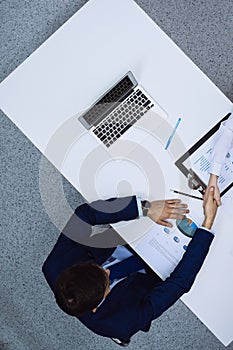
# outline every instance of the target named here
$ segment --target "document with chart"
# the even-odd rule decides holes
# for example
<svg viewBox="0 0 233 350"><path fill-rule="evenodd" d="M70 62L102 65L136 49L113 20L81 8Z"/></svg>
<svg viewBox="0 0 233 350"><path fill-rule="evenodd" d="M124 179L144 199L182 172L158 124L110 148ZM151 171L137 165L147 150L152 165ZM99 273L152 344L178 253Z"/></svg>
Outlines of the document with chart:
<svg viewBox="0 0 233 350"><path fill-rule="evenodd" d="M187 178L191 175L195 174L195 180L204 188L207 186L209 178L209 172L214 146L218 137L218 133L217 132L222 122L228 118L232 114L229 113L223 118L210 130L200 139L184 154L174 163L179 169ZM218 179L218 184L221 196L222 196L232 188L233 184L233 148L225 155L225 160L224 164L222 168L221 174Z"/></svg>
<svg viewBox="0 0 233 350"><path fill-rule="evenodd" d="M188 218L174 221L172 228L165 227L160 225L154 224L146 234L137 244L134 248L139 255L143 258L144 256L148 265L164 280L169 276L176 266L181 259L187 248L189 243L194 235L197 228L197 224L190 217Z"/></svg>
<svg viewBox="0 0 233 350"><path fill-rule="evenodd" d="M191 160L192 168L199 177L207 184L209 179L209 174L210 164L212 159L212 155L215 142L217 136L216 133L209 139L190 156L189 161ZM221 174L218 179L218 185L221 194L225 189L230 187L233 181L233 148L225 156L225 162L222 168Z"/></svg>
<svg viewBox="0 0 233 350"><path fill-rule="evenodd" d="M160 225L153 225L144 236L141 240L139 240L134 248L141 257L145 257L147 263L162 279L166 279L171 273L181 259L198 226L191 217L183 220L175 220L171 229ZM222 121L230 115L227 115L221 120L199 140L184 154L175 163L178 168L183 172L186 177L191 173L195 173L196 178L200 180L200 183L208 184L209 176L209 171L212 158L213 149L217 138L218 137L217 132ZM228 192L228 195L233 197L233 191L229 191L233 185L233 148L225 156L225 162L218 180L221 196Z"/></svg>

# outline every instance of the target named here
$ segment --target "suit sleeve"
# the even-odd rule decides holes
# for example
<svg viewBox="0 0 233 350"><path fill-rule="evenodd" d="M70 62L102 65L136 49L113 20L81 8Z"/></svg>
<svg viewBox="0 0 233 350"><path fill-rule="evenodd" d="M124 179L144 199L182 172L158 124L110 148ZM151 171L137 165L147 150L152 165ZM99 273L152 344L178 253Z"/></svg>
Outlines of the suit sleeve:
<svg viewBox="0 0 233 350"><path fill-rule="evenodd" d="M179 299L183 294L188 292L193 284L196 276L201 268L202 265L209 250L210 245L214 237L212 233L206 230L202 229L197 229L197 230L181 260L176 267L169 277L164 281L159 282L153 290L146 296L146 302L152 303L152 312L150 316L152 320L158 317Z"/></svg>
<svg viewBox="0 0 233 350"><path fill-rule="evenodd" d="M99 235L92 235L92 226L104 224L110 224L119 222L132 220L138 218L138 210L136 196L135 196L121 198L95 201L89 204L84 204L76 208L75 212L70 219L63 230L63 234L75 241L88 246L105 247L104 243L107 239L108 246L116 246L119 244L124 244L123 240L119 243L116 232L111 228L107 230Z"/></svg>
<svg viewBox="0 0 233 350"><path fill-rule="evenodd" d="M116 223L122 221L126 221L138 218L138 210L136 196L131 196L129 197L117 198L113 198L106 200L98 200L93 202L89 204L84 204L76 208L75 213L77 217L92 226L100 224L107 224Z"/></svg>

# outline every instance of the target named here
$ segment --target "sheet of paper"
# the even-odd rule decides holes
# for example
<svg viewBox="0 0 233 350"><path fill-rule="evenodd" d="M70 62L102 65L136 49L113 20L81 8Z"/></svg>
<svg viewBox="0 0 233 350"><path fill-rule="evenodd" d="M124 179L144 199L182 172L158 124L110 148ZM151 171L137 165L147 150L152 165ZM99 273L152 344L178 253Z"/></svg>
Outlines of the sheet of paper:
<svg viewBox="0 0 233 350"><path fill-rule="evenodd" d="M173 226L171 229L160 225L154 224L146 235L139 241L135 247L135 249L140 256L145 258L148 264L151 268L155 270L158 275L164 280L169 276L176 266L181 259L191 239L191 235L193 235L197 226L192 219L187 219L185 226L177 221L178 222L173 222ZM186 230L186 234L182 233L182 229Z"/></svg>

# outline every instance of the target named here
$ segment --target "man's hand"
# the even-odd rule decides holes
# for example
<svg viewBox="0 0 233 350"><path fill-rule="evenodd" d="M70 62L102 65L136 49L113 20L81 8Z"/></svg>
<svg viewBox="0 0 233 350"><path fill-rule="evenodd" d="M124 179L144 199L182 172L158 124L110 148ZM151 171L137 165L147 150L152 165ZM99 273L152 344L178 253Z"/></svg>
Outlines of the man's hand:
<svg viewBox="0 0 233 350"><path fill-rule="evenodd" d="M214 186L210 186L212 187L206 189L206 194L205 192L206 199L203 203L204 215L205 217L202 226L208 229L211 229L212 226L216 215L218 206L216 201L214 197L215 197L215 188Z"/></svg>
<svg viewBox="0 0 233 350"><path fill-rule="evenodd" d="M152 220L158 224L169 227L172 227L172 224L166 221L166 219L176 219L180 220L186 218L185 214L189 212L187 204L181 203L181 199L170 199L168 200L164 200L152 201L147 216Z"/></svg>
<svg viewBox="0 0 233 350"><path fill-rule="evenodd" d="M207 200L207 193L211 186L214 186L214 198L216 201L218 206L222 205L221 204L220 193L217 182L218 182L218 176L214 174L210 174L208 185L205 191L204 198L203 196L204 204L205 204Z"/></svg>

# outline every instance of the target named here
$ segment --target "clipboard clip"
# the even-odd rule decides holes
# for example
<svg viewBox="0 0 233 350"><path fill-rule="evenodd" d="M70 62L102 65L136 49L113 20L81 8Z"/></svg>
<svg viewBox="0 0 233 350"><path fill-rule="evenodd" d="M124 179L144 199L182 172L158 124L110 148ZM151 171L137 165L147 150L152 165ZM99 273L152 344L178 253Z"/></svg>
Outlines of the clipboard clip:
<svg viewBox="0 0 233 350"><path fill-rule="evenodd" d="M190 168L187 175L188 181L188 186L193 190L197 190L201 193L204 194L204 190L208 187L206 185L192 169Z"/></svg>

